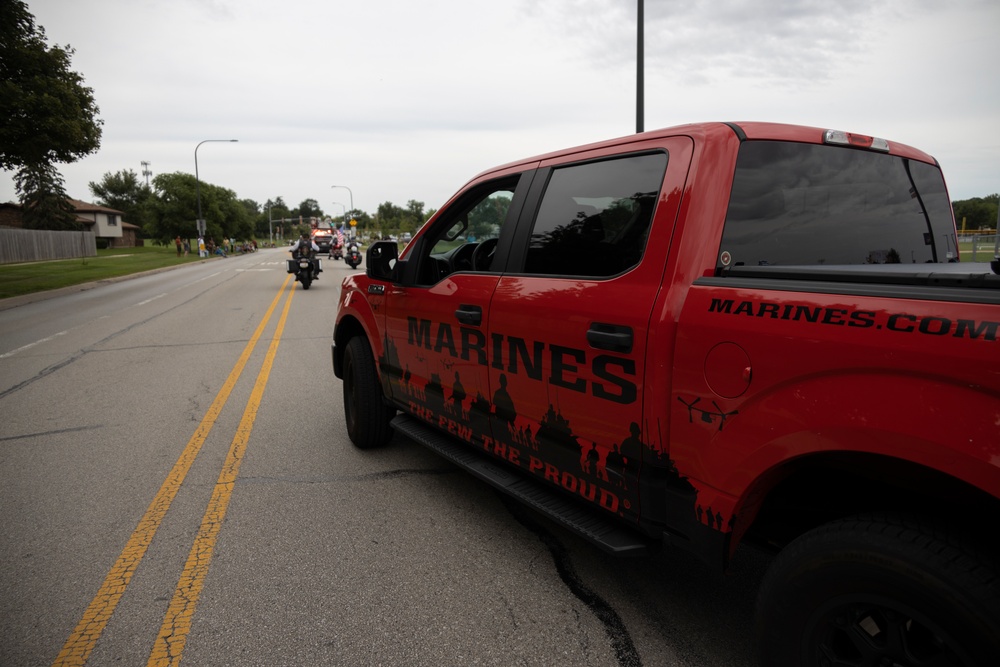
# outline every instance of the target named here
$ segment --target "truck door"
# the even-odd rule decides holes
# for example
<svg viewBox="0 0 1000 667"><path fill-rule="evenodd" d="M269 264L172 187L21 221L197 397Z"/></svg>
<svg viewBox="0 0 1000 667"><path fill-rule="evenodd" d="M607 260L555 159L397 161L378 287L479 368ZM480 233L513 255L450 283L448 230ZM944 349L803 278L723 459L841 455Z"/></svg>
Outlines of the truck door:
<svg viewBox="0 0 1000 667"><path fill-rule="evenodd" d="M496 288L489 319L493 434L515 448L521 465L540 478L622 517L638 517L639 479L643 461L663 455L657 432L668 426L643 419L644 383L668 378L650 377L645 365L647 335L653 306L660 286L680 194L661 192L671 155L658 144L658 149L621 156L596 156L566 165L540 166L519 224L509 265ZM678 138L681 158L676 166L682 184L690 153L690 140Z"/></svg>
<svg viewBox="0 0 1000 667"><path fill-rule="evenodd" d="M403 258L401 283L387 286L385 304L386 328L382 377L392 398L401 408L472 444L480 445L489 428L489 389L486 324L491 300L499 277L493 259L504 254L513 234L513 226L528 187L519 173L471 186L466 192L460 194L429 224L433 226L418 236Z"/></svg>

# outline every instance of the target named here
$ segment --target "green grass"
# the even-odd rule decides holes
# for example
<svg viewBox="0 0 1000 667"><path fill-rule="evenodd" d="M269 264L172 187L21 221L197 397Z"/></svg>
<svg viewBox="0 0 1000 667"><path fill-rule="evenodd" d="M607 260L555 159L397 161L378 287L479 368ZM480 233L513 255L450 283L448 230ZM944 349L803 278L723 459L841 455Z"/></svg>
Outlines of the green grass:
<svg viewBox="0 0 1000 667"><path fill-rule="evenodd" d="M175 247L146 246L136 248L98 250L95 257L0 265L0 299L23 295L101 280L198 261L197 251L178 258Z"/></svg>
<svg viewBox="0 0 1000 667"><path fill-rule="evenodd" d="M975 254L977 262L988 262L994 257L993 253L994 247L993 243L980 243ZM959 243L960 257L960 261L967 262L973 261L973 249L971 239L961 239Z"/></svg>

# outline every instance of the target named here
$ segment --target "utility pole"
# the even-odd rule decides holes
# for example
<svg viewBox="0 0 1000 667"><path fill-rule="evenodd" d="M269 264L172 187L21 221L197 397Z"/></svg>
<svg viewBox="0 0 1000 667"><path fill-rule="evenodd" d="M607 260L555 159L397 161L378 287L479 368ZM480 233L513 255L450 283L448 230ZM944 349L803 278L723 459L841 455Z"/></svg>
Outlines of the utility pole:
<svg viewBox="0 0 1000 667"><path fill-rule="evenodd" d="M638 4L637 9L637 62L636 117L636 132L640 133L644 131L644 5L643 0L637 0Z"/></svg>
<svg viewBox="0 0 1000 667"><path fill-rule="evenodd" d="M147 161L141 161L142 169L143 167L142 174L146 179L146 187L149 188L149 179L152 173L149 168L151 163Z"/></svg>

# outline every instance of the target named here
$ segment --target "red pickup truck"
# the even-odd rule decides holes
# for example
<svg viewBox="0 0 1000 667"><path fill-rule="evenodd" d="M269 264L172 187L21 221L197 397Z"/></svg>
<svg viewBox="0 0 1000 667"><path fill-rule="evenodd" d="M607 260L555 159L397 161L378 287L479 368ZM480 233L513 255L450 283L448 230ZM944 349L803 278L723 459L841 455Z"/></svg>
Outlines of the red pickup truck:
<svg viewBox="0 0 1000 667"><path fill-rule="evenodd" d="M367 251L366 271L343 282L332 346L334 374L343 380L347 433L360 449L383 445L397 432L424 445L613 553L642 554L661 543L686 548L724 567L742 542L776 553L759 593L757 638L762 665L1000 665L1000 539L1000 265L963 263L946 185L933 157L903 144L845 132L767 123L705 123L649 132L527 159L484 172L465 185L399 252L395 243L376 243Z"/></svg>

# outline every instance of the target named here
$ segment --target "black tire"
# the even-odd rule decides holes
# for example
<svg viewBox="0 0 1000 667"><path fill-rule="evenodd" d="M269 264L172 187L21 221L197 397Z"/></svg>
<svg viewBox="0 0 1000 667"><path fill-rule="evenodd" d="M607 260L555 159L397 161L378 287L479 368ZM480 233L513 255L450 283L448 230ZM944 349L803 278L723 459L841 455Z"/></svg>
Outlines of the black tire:
<svg viewBox="0 0 1000 667"><path fill-rule="evenodd" d="M761 666L774 666L921 665L974 667L1000 664L1000 581L996 558L924 523L893 516L866 516L829 523L806 534L791 543L775 558L760 588L757 612L757 637Z"/></svg>
<svg viewBox="0 0 1000 667"><path fill-rule="evenodd" d="M303 287L304 290L308 290L310 288L311 282L311 278L307 277L302 277L301 279L301 283Z"/></svg>
<svg viewBox="0 0 1000 667"><path fill-rule="evenodd" d="M385 445L393 434L389 423L396 411L386 403L379 381L371 349L367 341L359 336L351 339L345 348L343 364L343 391L345 418L349 437L355 446L362 449L369 449Z"/></svg>

